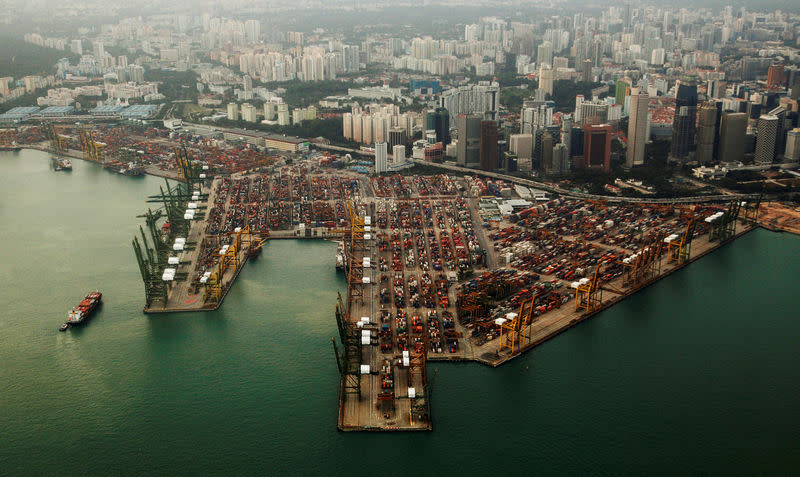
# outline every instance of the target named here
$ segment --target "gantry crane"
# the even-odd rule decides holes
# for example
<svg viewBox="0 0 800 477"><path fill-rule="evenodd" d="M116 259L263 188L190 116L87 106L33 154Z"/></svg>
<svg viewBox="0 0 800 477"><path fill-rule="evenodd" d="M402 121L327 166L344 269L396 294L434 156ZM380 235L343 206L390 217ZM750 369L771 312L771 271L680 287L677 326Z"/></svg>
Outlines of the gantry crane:
<svg viewBox="0 0 800 477"><path fill-rule="evenodd" d="M720 242L724 242L734 237L736 233L736 221L738 220L742 203L738 200L734 200L729 203L727 210L723 211L719 216L706 218L706 222L709 222L709 241L719 240Z"/></svg>
<svg viewBox="0 0 800 477"><path fill-rule="evenodd" d="M662 232L656 232L649 237L643 244L641 250L632 256L622 260L622 264L625 268L622 285L623 287L632 288L636 288L645 283L651 280L660 273L661 256L664 252L664 244L663 240L666 234Z"/></svg>
<svg viewBox="0 0 800 477"><path fill-rule="evenodd" d="M363 300L364 292L364 280L363 255L366 250L365 239L365 218L358 215L352 202L348 200L348 209L350 221L350 233L345 240L345 249L346 257L345 264L348 269L345 270L348 278L348 304L355 299Z"/></svg>
<svg viewBox="0 0 800 477"><path fill-rule="evenodd" d="M680 266L686 263L689 259L691 255L691 245L696 225L696 217L691 216L688 221L686 228L683 233L676 238L666 237L664 240L668 247L668 263L675 263Z"/></svg>
<svg viewBox="0 0 800 477"><path fill-rule="evenodd" d="M239 256L241 251L248 250L251 240L249 225L242 227L237 227L234 231L227 234L232 237L231 243L221 248L219 252L220 258L217 264L216 270L210 275L205 284L204 297L205 302L219 303L224 293L224 277L227 270L232 267L234 276L236 275L242 263Z"/></svg>
<svg viewBox="0 0 800 477"><path fill-rule="evenodd" d="M361 336L357 327L348 318L350 310L343 304L341 294L338 294L335 312L340 339L343 346L341 353L336 344L335 338L331 338L339 372L341 377L341 390L342 401L346 400L348 395L355 395L359 400L361 396L361 380L360 367L362 356ZM340 411L340 419L343 414Z"/></svg>
<svg viewBox="0 0 800 477"><path fill-rule="evenodd" d="M531 333L530 326L533 320L533 313L536 301L540 294L538 293L521 303L519 313L511 320L506 322L501 325L500 342L500 353L508 349L512 354L518 352L531 341Z"/></svg>
<svg viewBox="0 0 800 477"><path fill-rule="evenodd" d="M79 133L80 143L83 154L83 159L91 161L101 163L105 162L105 154L106 144L95 140L95 136L94 132L85 128L81 128Z"/></svg>
<svg viewBox="0 0 800 477"><path fill-rule="evenodd" d="M596 267L591 279L587 280L584 284L579 282L575 293L576 311L584 310L586 312L592 312L596 311L602 307L602 294L604 290L620 295L625 293L600 282L600 271L605 262L601 262Z"/></svg>
<svg viewBox="0 0 800 477"><path fill-rule="evenodd" d="M53 154L58 155L64 154L67 151L69 142L69 137L61 134L58 128L52 123L42 123L43 127L50 143L50 149Z"/></svg>

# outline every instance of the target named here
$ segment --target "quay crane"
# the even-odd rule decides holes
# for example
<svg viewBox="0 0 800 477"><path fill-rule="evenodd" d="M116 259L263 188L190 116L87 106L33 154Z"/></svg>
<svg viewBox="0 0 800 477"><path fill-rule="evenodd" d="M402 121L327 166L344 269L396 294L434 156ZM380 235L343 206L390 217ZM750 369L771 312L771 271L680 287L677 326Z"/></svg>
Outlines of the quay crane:
<svg viewBox="0 0 800 477"><path fill-rule="evenodd" d="M668 263L677 263L678 266L685 264L689 259L691 255L691 244L696 226L696 217L691 216L688 221L686 228L682 234L678 235L674 234L665 238L663 242L667 244L668 248Z"/></svg>
<svg viewBox="0 0 800 477"><path fill-rule="evenodd" d="M103 163L105 160L105 154L106 144L95 140L95 132L85 128L81 128L79 132L80 145L83 152L83 159L94 162Z"/></svg>
<svg viewBox="0 0 800 477"><path fill-rule="evenodd" d="M584 310L585 312L590 313L599 310L602 306L602 292L605 290L620 295L625 293L600 282L600 271L605 262L601 262L596 267L591 279L589 279L582 283L579 281L575 291L576 311Z"/></svg>

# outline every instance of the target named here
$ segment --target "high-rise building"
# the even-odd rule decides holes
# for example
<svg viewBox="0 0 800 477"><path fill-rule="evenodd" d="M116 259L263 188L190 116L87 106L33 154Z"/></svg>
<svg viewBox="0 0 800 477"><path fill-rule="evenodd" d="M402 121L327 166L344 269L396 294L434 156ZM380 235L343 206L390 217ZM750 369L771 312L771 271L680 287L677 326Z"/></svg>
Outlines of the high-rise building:
<svg viewBox="0 0 800 477"><path fill-rule="evenodd" d="M393 155L392 160L393 164L399 164L405 162L406 156L406 146L403 144L397 144L392 147Z"/></svg>
<svg viewBox="0 0 800 477"><path fill-rule="evenodd" d="M757 124L757 134L755 156L755 162L763 164L766 163L772 163L775 158L775 148L778 137L779 123L780 119L776 115L767 114L760 117Z"/></svg>
<svg viewBox="0 0 800 477"><path fill-rule="evenodd" d="M617 80L615 88L615 104L622 106L625 104L625 99L630 93L630 83L626 81L622 80Z"/></svg>
<svg viewBox="0 0 800 477"><path fill-rule="evenodd" d="M70 51L75 54L80 55L84 54L83 53L82 41L79 39L75 39L77 40L71 40L70 45Z"/></svg>
<svg viewBox="0 0 800 477"><path fill-rule="evenodd" d="M553 44L549 41L544 41L537 47L537 62L541 65L547 65L551 66L553 58L554 50Z"/></svg>
<svg viewBox="0 0 800 477"><path fill-rule="evenodd" d="M434 130L436 134L436 142L442 142L444 146L450 143L450 127L449 114L447 109L439 107L434 110L428 111L426 115L426 130Z"/></svg>
<svg viewBox="0 0 800 477"><path fill-rule="evenodd" d="M389 144L393 151L397 145L405 145L406 141L406 132L405 128L401 127L393 127L389 129Z"/></svg>
<svg viewBox="0 0 800 477"><path fill-rule="evenodd" d="M290 124L290 115L288 107L288 104L284 103L279 103L277 107L277 123L281 126L285 126Z"/></svg>
<svg viewBox="0 0 800 477"><path fill-rule="evenodd" d="M696 130L697 102L697 85L693 82L681 82L678 86L676 96L676 107L673 121L671 150L670 155L674 158L683 160L687 158L694 145Z"/></svg>
<svg viewBox="0 0 800 477"><path fill-rule="evenodd" d="M458 132L457 155L457 165L464 167L477 167L480 162L480 146L481 124L481 117L477 115L459 115L456 120Z"/></svg>
<svg viewBox="0 0 800 477"><path fill-rule="evenodd" d="M270 120L268 121L274 120L276 114L277 108L275 103L269 101L264 103L264 112L265 120ZM346 138L350 138L351 136L345 135ZM351 129L349 134L352 134L352 129ZM345 113L348 114L350 113Z"/></svg>
<svg viewBox="0 0 800 477"><path fill-rule="evenodd" d="M609 119L609 104L604 102L598 102L593 101L589 102L582 102L580 105L580 120L576 120L580 125L597 124L605 124Z"/></svg>
<svg viewBox="0 0 800 477"><path fill-rule="evenodd" d="M768 71L767 84L767 88L772 90L783 89L784 87L784 66L781 64L774 64L769 67Z"/></svg>
<svg viewBox="0 0 800 477"><path fill-rule="evenodd" d="M227 108L227 119L233 121L238 121L239 119L239 109L238 104L234 103L228 103Z"/></svg>
<svg viewBox="0 0 800 477"><path fill-rule="evenodd" d="M482 121L480 127L480 151L479 160L481 169L487 171L493 171L499 167L498 154L498 136L497 123L494 121Z"/></svg>
<svg viewBox="0 0 800 477"><path fill-rule="evenodd" d="M498 100L500 86L498 82L480 81L475 85L467 85L454 88L442 92L440 99L440 106L444 108L449 112L450 118L450 123L453 123L459 115L465 115L478 114L482 115L482 119L489 120L497 120Z"/></svg>
<svg viewBox="0 0 800 477"><path fill-rule="evenodd" d="M795 128L787 132L787 138L784 159L785 162L800 162L800 128Z"/></svg>
<svg viewBox="0 0 800 477"><path fill-rule="evenodd" d="M246 20L244 24L245 30L245 38L248 43L258 43L260 36L260 22L257 20Z"/></svg>
<svg viewBox="0 0 800 477"><path fill-rule="evenodd" d="M610 171L610 154L612 127L608 124L590 125L584 126L585 139L584 140L584 163L587 168L604 170L606 173Z"/></svg>
<svg viewBox="0 0 800 477"><path fill-rule="evenodd" d="M248 75L244 75L243 78L243 90L247 93L251 92L252 90L252 78Z"/></svg>
<svg viewBox="0 0 800 477"><path fill-rule="evenodd" d="M697 129L697 148L696 159L701 164L706 164L714 161L715 142L717 119L717 103L713 101L703 102L698 111L699 119L699 123Z"/></svg>
<svg viewBox="0 0 800 477"><path fill-rule="evenodd" d="M541 171L546 174L550 174L553 173L553 150L554 140L551 134L544 132L541 141L541 151L542 151L540 163Z"/></svg>
<svg viewBox="0 0 800 477"><path fill-rule="evenodd" d="M538 87L547 94L552 96L554 91L554 70L548 65L541 65L539 71L539 82Z"/></svg>
<svg viewBox="0 0 800 477"><path fill-rule="evenodd" d="M720 126L719 160L724 163L742 162L744 158L745 148L745 142L748 118L746 113L740 112L726 112L722 114Z"/></svg>
<svg viewBox="0 0 800 477"><path fill-rule="evenodd" d="M241 116L243 121L252 122L257 122L257 117L256 108L254 105L247 103L243 103L241 106Z"/></svg>
<svg viewBox="0 0 800 477"><path fill-rule="evenodd" d="M376 174L384 173L388 171L388 156L387 143L383 142L375 143L375 170Z"/></svg>
<svg viewBox="0 0 800 477"><path fill-rule="evenodd" d="M511 152L517 156L517 164L518 170L525 172L530 172L532 169L532 162L533 136L530 134L514 134L509 137L509 147Z"/></svg>
<svg viewBox="0 0 800 477"><path fill-rule="evenodd" d="M628 127L628 136L626 156L626 167L630 168L643 165L644 163L645 146L648 139L648 123L649 95L638 88L634 88L630 97L630 111Z"/></svg>
<svg viewBox="0 0 800 477"><path fill-rule="evenodd" d="M583 61L582 78L583 82L588 83L593 82L592 62L590 59L586 59Z"/></svg>
<svg viewBox="0 0 800 477"><path fill-rule="evenodd" d="M552 158L552 167L551 174L556 175L566 173L569 169L569 154L568 147L563 143L558 143L553 147Z"/></svg>

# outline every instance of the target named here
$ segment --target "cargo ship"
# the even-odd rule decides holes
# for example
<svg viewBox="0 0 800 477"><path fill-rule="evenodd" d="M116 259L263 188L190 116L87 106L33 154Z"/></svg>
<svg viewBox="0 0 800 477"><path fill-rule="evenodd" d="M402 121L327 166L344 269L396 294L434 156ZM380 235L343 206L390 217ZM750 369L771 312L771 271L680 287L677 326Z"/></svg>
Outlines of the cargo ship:
<svg viewBox="0 0 800 477"><path fill-rule="evenodd" d="M91 315L99 305L102 299L102 293L98 291L93 291L86 295L86 297L71 311L67 315L67 320L65 324L72 326L80 324L90 317ZM62 326L63 330L67 329Z"/></svg>
<svg viewBox="0 0 800 477"><path fill-rule="evenodd" d="M55 170L58 171L62 170L71 171L72 169L72 162L68 159L57 156L51 156L51 161Z"/></svg>
<svg viewBox="0 0 800 477"><path fill-rule="evenodd" d="M344 242L338 242L338 245L336 257L336 271L345 271L345 257Z"/></svg>
<svg viewBox="0 0 800 477"><path fill-rule="evenodd" d="M145 170L135 163L131 162L127 163L115 160L111 160L104 163L103 166L106 169L123 175L132 176L142 176Z"/></svg>

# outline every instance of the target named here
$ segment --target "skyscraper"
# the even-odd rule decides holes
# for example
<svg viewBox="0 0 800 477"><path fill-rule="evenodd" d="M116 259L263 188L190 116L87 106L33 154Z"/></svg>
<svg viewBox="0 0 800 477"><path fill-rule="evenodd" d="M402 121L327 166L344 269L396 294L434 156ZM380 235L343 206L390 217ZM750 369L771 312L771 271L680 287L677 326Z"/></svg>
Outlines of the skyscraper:
<svg viewBox="0 0 800 477"><path fill-rule="evenodd" d="M380 143L375 143L375 170L376 174L386 173L388 169L388 158L387 143L382 142Z"/></svg>
<svg viewBox="0 0 800 477"><path fill-rule="evenodd" d="M583 82L588 83L593 82L592 61L589 59L585 59L583 62L582 78Z"/></svg>
<svg viewBox="0 0 800 477"><path fill-rule="evenodd" d="M755 163L772 163L775 157L775 150L779 126L779 120L778 116L769 114L760 116L757 125L757 135L755 157Z"/></svg>
<svg viewBox="0 0 800 477"><path fill-rule="evenodd" d="M699 122L697 132L697 148L696 159L701 164L706 164L714 161L714 147L716 131L717 117L717 107L714 101L703 102L699 109Z"/></svg>
<svg viewBox="0 0 800 477"><path fill-rule="evenodd" d="M393 154L393 163L396 164L403 163L406 158L406 148L404 144L397 144L392 148Z"/></svg>
<svg viewBox="0 0 800 477"><path fill-rule="evenodd" d="M694 144L696 129L697 103L697 85L693 82L681 82L678 86L676 96L676 104L675 113L673 121L672 142L670 155L674 158L683 160L687 157Z"/></svg>
<svg viewBox="0 0 800 477"><path fill-rule="evenodd" d="M628 138L626 156L626 167L630 168L643 165L644 161L645 145L647 141L649 100L649 96L646 92L642 92L640 88L634 88L630 98L630 111L628 127Z"/></svg>
<svg viewBox="0 0 800 477"><path fill-rule="evenodd" d="M540 166L543 173L550 174L553 172L553 148L554 142L553 138L549 133L545 132L542 136L541 145L541 150L542 152Z"/></svg>
<svg viewBox="0 0 800 477"><path fill-rule="evenodd" d="M510 136L509 146L512 153L514 153L517 157L517 162L518 170L526 172L530 172L532 167L532 160L533 138L531 134L515 134Z"/></svg>
<svg viewBox="0 0 800 477"><path fill-rule="evenodd" d="M550 66L546 66L542 65L544 66L540 66L539 73L539 88L547 94L553 95L554 89L554 70Z"/></svg>
<svg viewBox="0 0 800 477"><path fill-rule="evenodd" d="M796 128L788 131L787 136L786 147L784 155L784 162L800 162L800 128Z"/></svg>
<svg viewBox="0 0 800 477"><path fill-rule="evenodd" d="M444 146L445 146L451 142L450 131L449 112L444 108L439 107L426 113L426 130L434 130L436 133L436 142L442 142Z"/></svg>
<svg viewBox="0 0 800 477"><path fill-rule="evenodd" d="M494 121L482 121L480 127L480 156L479 160L481 169L487 171L492 171L498 168L498 138L497 123Z"/></svg>
<svg viewBox="0 0 800 477"><path fill-rule="evenodd" d="M784 85L784 66L781 64L774 64L769 67L768 71L767 84L767 88L772 90L783 89Z"/></svg>
<svg viewBox="0 0 800 477"><path fill-rule="evenodd" d="M722 116L720 126L719 160L724 163L740 162L744 160L745 140L748 119L746 113L732 112L725 112Z"/></svg>
<svg viewBox="0 0 800 477"><path fill-rule="evenodd" d="M457 151L457 165L465 167L475 167L479 165L480 161L480 146L481 124L481 117L477 115L467 116L469 115L459 115L457 119L458 136Z"/></svg>
<svg viewBox="0 0 800 477"><path fill-rule="evenodd" d="M598 125L588 125L584 126L585 139L584 142L584 163L587 168L594 169L600 169L607 173L610 171L610 151L612 127L608 124L602 124Z"/></svg>

